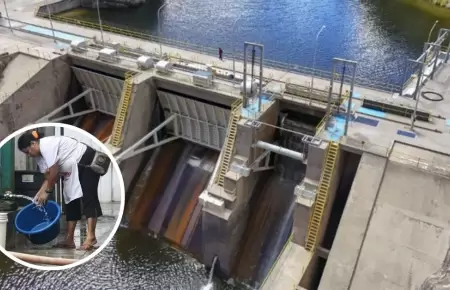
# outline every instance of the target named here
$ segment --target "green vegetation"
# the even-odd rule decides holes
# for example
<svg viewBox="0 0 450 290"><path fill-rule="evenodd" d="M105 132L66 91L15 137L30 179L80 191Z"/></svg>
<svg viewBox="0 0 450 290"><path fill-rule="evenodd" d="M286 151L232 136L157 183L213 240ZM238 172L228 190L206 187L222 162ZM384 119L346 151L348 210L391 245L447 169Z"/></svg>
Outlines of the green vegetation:
<svg viewBox="0 0 450 290"><path fill-rule="evenodd" d="M450 19L450 9L445 7L449 4L450 4L450 0L399 0L402 2L406 4L411 5L439 19Z"/></svg>

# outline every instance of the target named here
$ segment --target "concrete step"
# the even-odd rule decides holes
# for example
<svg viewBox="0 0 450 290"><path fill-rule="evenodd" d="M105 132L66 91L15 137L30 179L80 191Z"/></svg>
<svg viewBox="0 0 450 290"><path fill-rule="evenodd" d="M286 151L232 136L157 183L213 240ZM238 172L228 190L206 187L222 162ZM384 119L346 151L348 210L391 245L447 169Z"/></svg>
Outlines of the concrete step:
<svg viewBox="0 0 450 290"><path fill-rule="evenodd" d="M222 200L224 204L223 205L224 208L229 209L233 209L235 201L236 201L236 195L230 193L225 190L225 188L220 186L216 184L212 184L208 189L208 193L214 197Z"/></svg>
<svg viewBox="0 0 450 290"><path fill-rule="evenodd" d="M306 178L300 183L300 184L296 186L294 192L297 196L310 200L314 200L318 186L319 186L319 182Z"/></svg>

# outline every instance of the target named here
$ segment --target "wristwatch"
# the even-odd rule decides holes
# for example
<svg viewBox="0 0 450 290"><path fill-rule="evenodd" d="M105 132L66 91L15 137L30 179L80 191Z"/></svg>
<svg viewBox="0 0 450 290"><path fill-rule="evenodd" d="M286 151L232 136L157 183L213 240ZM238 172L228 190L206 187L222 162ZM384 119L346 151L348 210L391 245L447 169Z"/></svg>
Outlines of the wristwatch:
<svg viewBox="0 0 450 290"><path fill-rule="evenodd" d="M47 189L44 191L48 194L50 194L54 191L51 189Z"/></svg>

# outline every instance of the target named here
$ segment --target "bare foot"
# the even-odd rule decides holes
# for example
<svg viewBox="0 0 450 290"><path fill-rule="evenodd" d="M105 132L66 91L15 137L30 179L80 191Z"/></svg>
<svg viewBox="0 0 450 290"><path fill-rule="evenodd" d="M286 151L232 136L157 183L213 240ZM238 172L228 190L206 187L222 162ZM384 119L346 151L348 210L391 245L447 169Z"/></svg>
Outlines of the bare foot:
<svg viewBox="0 0 450 290"><path fill-rule="evenodd" d="M87 238L83 244L80 248L80 250L90 251L90 250L94 249L94 247L97 243L97 242L96 238Z"/></svg>
<svg viewBox="0 0 450 290"><path fill-rule="evenodd" d="M76 246L73 240L64 240L57 243L57 244L52 247L56 248L71 249L75 249L76 247Z"/></svg>

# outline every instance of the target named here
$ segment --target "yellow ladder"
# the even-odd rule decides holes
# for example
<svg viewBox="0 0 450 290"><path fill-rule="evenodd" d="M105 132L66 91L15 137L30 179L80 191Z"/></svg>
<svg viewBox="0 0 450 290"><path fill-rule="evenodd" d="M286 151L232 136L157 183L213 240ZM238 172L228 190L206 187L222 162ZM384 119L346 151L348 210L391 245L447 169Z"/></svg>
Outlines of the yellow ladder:
<svg viewBox="0 0 450 290"><path fill-rule="evenodd" d="M327 153L325 157L323 168L320 181L317 192L312 214L309 223L309 225L305 243L305 249L311 252L315 250L317 238L321 224L323 213L325 208L332 178L336 164L336 160L339 152L339 143L335 142L330 142L328 148Z"/></svg>
<svg viewBox="0 0 450 290"><path fill-rule="evenodd" d="M228 126L227 134L225 142L219 171L216 177L216 184L223 187L224 185L224 179L230 165L234 147L237 130L237 124L241 117L242 100L238 99L232 104L230 114Z"/></svg>
<svg viewBox="0 0 450 290"><path fill-rule="evenodd" d="M127 72L125 75L125 79L120 101L118 106L115 120L111 138L111 145L118 147L121 145L122 139L122 132L128 111L129 106L131 98L133 86L133 73Z"/></svg>

